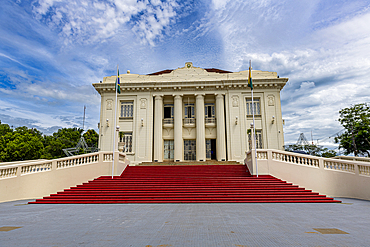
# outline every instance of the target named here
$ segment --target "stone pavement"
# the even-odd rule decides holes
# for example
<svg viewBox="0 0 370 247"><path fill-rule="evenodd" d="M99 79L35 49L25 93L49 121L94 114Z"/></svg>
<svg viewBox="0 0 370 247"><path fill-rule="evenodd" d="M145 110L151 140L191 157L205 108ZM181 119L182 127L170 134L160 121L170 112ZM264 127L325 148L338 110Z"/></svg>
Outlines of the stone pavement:
<svg viewBox="0 0 370 247"><path fill-rule="evenodd" d="M150 246L154 247L201 246L231 246L235 247L254 246L370 246L370 201L340 198L344 203L318 204L246 204L242 203L234 204L108 204L100 205L84 204L76 205L72 204L62 205L29 205L26 200L0 203L0 246L133 246L143 247Z"/></svg>

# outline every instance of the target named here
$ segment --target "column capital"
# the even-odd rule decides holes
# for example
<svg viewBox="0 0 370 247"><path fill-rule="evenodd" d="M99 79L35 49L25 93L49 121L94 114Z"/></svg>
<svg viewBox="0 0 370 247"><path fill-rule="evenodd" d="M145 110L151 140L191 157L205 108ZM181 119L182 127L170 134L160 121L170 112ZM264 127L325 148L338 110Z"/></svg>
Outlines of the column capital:
<svg viewBox="0 0 370 247"><path fill-rule="evenodd" d="M205 94L203 93L199 94L195 94L196 97L199 98L204 98Z"/></svg>
<svg viewBox="0 0 370 247"><path fill-rule="evenodd" d="M183 94L173 94L173 97L176 99L181 99L183 96Z"/></svg>
<svg viewBox="0 0 370 247"><path fill-rule="evenodd" d="M154 96L156 100L162 100L162 97L165 95L161 94L155 94L157 95L152 95Z"/></svg>
<svg viewBox="0 0 370 247"><path fill-rule="evenodd" d="M216 98L217 97L221 97L225 95L224 93L215 93Z"/></svg>

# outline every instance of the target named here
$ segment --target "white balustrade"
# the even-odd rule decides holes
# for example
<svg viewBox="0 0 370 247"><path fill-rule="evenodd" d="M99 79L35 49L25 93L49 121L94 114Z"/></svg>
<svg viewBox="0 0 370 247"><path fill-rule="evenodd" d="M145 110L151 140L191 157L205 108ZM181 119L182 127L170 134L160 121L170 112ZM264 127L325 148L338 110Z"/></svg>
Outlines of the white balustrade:
<svg viewBox="0 0 370 247"><path fill-rule="evenodd" d="M94 163L99 161L99 155L96 153L92 153L94 154L79 156L80 157L73 156L69 158L64 158L61 160L57 161L57 169L69 167L74 166L82 165L87 164Z"/></svg>
<svg viewBox="0 0 370 247"><path fill-rule="evenodd" d="M113 154L111 153L105 153L103 156L103 161L112 161L113 159Z"/></svg>
<svg viewBox="0 0 370 247"><path fill-rule="evenodd" d="M257 150L257 159L260 160L265 159L263 160L267 159L268 155L267 157L267 151L261 151Z"/></svg>
<svg viewBox="0 0 370 247"><path fill-rule="evenodd" d="M191 125L195 124L195 118L184 118L183 120L183 124L186 125L193 124Z"/></svg>
<svg viewBox="0 0 370 247"><path fill-rule="evenodd" d="M274 151L272 153L272 159L275 160L291 163L303 165L317 167L318 169L319 165L319 159L312 158L297 154L291 153L286 153Z"/></svg>
<svg viewBox="0 0 370 247"><path fill-rule="evenodd" d="M205 118L205 124L215 124L216 122L216 118Z"/></svg>
<svg viewBox="0 0 370 247"><path fill-rule="evenodd" d="M325 160L324 163L324 169L331 170L343 171L353 173L355 173L355 165L353 164L346 163L345 161L343 162L335 161L331 161Z"/></svg>
<svg viewBox="0 0 370 247"><path fill-rule="evenodd" d="M11 167L7 168L0 168L0 179L4 178L15 177L17 176L17 173L18 167Z"/></svg>
<svg viewBox="0 0 370 247"><path fill-rule="evenodd" d="M21 175L25 175L26 174L42 172L49 171L52 169L52 163L50 162L46 163L38 164L34 164L21 166Z"/></svg>
<svg viewBox="0 0 370 247"><path fill-rule="evenodd" d="M358 165L359 173L361 175L370 176L370 166L360 165Z"/></svg>
<svg viewBox="0 0 370 247"><path fill-rule="evenodd" d="M163 125L173 125L174 123L174 119L172 118L165 118L167 119L163 119Z"/></svg>

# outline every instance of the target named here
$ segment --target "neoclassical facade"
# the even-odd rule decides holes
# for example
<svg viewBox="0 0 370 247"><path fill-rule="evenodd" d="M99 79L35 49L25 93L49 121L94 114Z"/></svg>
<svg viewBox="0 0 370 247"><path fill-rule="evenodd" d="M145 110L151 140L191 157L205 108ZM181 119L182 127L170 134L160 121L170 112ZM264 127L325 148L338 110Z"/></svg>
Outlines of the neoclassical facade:
<svg viewBox="0 0 370 247"><path fill-rule="evenodd" d="M92 84L101 96L101 107L99 129L99 148L103 151L111 151L113 147L113 137L116 131L116 126L119 126L119 134L116 139L119 149L126 153L132 164L151 161L161 162L168 160L177 162L189 160L205 161L211 159L222 161L230 160L235 161L243 161L247 150L251 147L249 129L252 122L252 106L255 110L255 123L257 142L257 148L267 148L283 150L284 141L283 134L283 123L280 100L280 92L289 79L278 77L276 72L270 72L253 70L252 74L254 89L254 104L252 105L251 90L247 85L249 71L232 72L215 69L204 69L195 67L189 61L184 67L173 70L166 70L147 75L132 74L128 72L120 75L121 91L117 99L116 123L114 122L115 96L115 84L117 76L104 77L103 82Z"/></svg>

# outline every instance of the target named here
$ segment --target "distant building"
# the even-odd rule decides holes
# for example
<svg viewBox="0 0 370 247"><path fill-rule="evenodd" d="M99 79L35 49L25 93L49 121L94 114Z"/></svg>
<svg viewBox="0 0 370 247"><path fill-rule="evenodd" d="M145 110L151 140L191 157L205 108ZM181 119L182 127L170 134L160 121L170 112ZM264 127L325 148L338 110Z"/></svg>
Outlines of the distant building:
<svg viewBox="0 0 370 247"><path fill-rule="evenodd" d="M250 135L246 134L252 122L252 113L251 90L247 85L249 71L232 72L215 69L205 69L194 67L189 61L184 67L173 70L166 70L147 75L141 75L128 73L120 75L121 87L121 94L118 93L117 122L114 123L115 89L115 83L117 76L104 77L103 82L92 84L101 96L101 106L99 130L99 148L103 151L111 151L113 147L113 133L117 124L120 130L118 141L119 149L125 152L132 163L169 160L174 161L183 161L190 160L205 161L210 159L240 161L244 160L246 151L250 149ZM280 99L280 92L288 80L287 78L279 78L276 72L269 72L253 70L252 74L254 89L254 101L257 148L283 150L284 141L283 134L283 124Z"/></svg>

